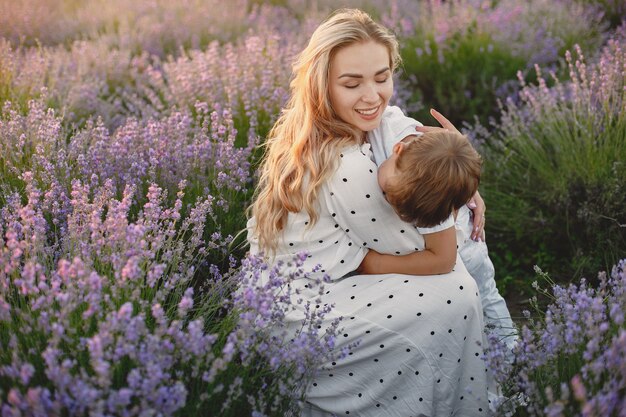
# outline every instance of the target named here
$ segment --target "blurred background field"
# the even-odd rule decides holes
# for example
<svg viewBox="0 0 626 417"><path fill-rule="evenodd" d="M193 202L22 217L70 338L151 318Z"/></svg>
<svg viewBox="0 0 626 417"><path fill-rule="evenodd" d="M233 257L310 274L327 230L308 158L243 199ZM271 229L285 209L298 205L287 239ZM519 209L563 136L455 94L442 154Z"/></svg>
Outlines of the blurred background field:
<svg viewBox="0 0 626 417"><path fill-rule="evenodd" d="M543 415L562 402L564 415L575 415L606 389L626 398L624 380L608 371L587 372L584 364L609 362L589 342L624 347L623 315L614 312L625 305L623 269L615 270L610 284L597 277L626 257L626 3L619 0L498 0L416 1L236 0L230 1L0 0L0 401L3 415L96 414L139 414L141 410L159 410L166 415L283 415L296 408L311 370L332 345L333 333L318 331L316 313L311 314L296 344L272 341L268 328L286 313L269 306L270 287L233 294L234 286L254 287L259 264L241 264L246 250L241 238L263 140L286 99L292 61L318 23L338 6L361 7L398 34L404 62L397 76L394 103L425 124L433 124L427 109L436 108L465 130L486 161L480 190L487 204L487 237L499 289L510 302L516 320L532 329L524 343L538 349L539 335L554 336L562 327L543 327L549 303L579 296L549 292L587 278L576 292L598 287L599 303L585 333L554 349L554 363L522 362L517 365L543 384L521 383L508 389L528 395L540 407L519 407L517 415ZM538 320L529 322L521 313L537 295ZM567 394L577 374L587 393ZM286 271L276 271L275 287L289 279ZM549 316L571 321L575 313L562 311ZM539 278L549 280L544 293L532 285ZM571 369L562 370L563 358L576 356Z"/></svg>

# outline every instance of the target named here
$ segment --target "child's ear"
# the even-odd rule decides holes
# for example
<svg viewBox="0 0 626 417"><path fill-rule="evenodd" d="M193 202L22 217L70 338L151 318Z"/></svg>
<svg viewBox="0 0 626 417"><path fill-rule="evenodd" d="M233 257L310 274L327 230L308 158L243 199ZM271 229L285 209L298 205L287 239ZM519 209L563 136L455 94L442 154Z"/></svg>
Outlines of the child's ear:
<svg viewBox="0 0 626 417"><path fill-rule="evenodd" d="M393 153L397 155L400 155L404 149L405 145L405 143L401 142L397 142L393 147Z"/></svg>

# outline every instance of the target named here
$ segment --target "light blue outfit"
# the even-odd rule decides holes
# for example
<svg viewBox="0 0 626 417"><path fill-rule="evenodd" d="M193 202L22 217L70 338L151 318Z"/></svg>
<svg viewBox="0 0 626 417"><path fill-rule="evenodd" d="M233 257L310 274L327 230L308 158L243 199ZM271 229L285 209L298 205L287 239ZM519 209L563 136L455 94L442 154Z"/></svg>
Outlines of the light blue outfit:
<svg viewBox="0 0 626 417"><path fill-rule="evenodd" d="M441 224L432 228L417 228L422 235L447 229L454 224L456 231L458 252L465 266L478 285L487 329L496 333L511 351L517 342L517 333L505 301L498 291L495 282L495 272L494 267L489 257L486 243L482 241L475 241L470 238L473 226L472 213L468 206L464 206L458 211L456 223L452 215ZM394 145L409 135L421 134L415 131L415 127L423 125L415 120L406 116L398 107L388 106L383 115L380 127L368 133L368 139L371 145L374 162L379 166L392 154Z"/></svg>

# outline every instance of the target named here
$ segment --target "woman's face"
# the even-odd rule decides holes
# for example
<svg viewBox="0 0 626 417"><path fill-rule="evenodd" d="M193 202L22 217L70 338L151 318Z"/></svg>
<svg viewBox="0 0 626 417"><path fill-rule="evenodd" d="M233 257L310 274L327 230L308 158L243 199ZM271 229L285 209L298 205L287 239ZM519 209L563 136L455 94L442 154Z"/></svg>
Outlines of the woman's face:
<svg viewBox="0 0 626 417"><path fill-rule="evenodd" d="M338 50L331 60L330 66L329 92L331 104L339 117L344 121L364 132L370 131L378 127L383 113L393 93L393 83L391 69L389 65L390 57L387 49L384 45L371 41L367 41L350 45Z"/></svg>

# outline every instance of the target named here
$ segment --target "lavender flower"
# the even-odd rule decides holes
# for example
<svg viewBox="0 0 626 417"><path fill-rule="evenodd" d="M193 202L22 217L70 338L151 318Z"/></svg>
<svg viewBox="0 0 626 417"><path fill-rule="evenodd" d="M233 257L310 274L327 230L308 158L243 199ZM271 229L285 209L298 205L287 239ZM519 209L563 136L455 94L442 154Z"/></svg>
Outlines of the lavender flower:
<svg viewBox="0 0 626 417"><path fill-rule="evenodd" d="M553 284L551 290L538 289L553 300L543 316L522 328L520 341L515 350L516 360L512 365L501 359L501 346L490 338L490 345L485 354L487 364L496 378L505 388L506 394L513 399L524 398L517 406L525 407L529 415L580 416L607 416L618 415L625 405L622 393L626 387L624 350L626 339L626 331L621 323L612 320L610 311L626 309L626 299L623 295L626 288L626 260L622 260L614 268L610 277L603 273L599 274L599 286L591 289L583 279L579 285L570 284L566 289ZM549 277L541 271L539 275L550 283Z"/></svg>
<svg viewBox="0 0 626 417"><path fill-rule="evenodd" d="M282 415L298 408L313 372L334 348L339 321L331 319L332 306L313 307L294 287L297 281L310 280L310 291L322 291L324 280L303 268L304 255L272 268L257 257L236 261L243 251L233 248L253 186L257 149L287 98L291 62L314 28L336 4L331 1L316 1L316 11L300 0L289 0L282 6L244 2L191 1L184 4L159 0L150 2L88 1L69 7L59 0L32 0L26 3L14 2L0 13L0 332L8 336L0 338L0 412L4 415L226 415L243 406L254 415ZM593 47L604 37L600 17L575 4L534 0L526 8L512 1L419 2L399 0L391 2L355 2L375 12L406 41L420 31L433 35L411 49L423 59L436 57L441 66L451 64L444 45L471 29L488 38L482 54L496 54L503 44L532 68L535 63L551 65L575 30ZM622 369L624 293L621 272L606 281L600 293L587 285L554 289L559 301L546 314L545 330L559 337L538 336L529 327L522 332L530 342L519 351L520 362L548 364L558 355L577 355L583 365L570 387L554 385L549 413L563 413L572 401L589 413L611 412L622 405L616 395L624 384L611 369ZM546 109L535 103L568 102L594 114L608 101L611 116L621 114L622 92L618 70L623 71L622 49L616 38L595 64L586 64L579 49L569 56L572 84L551 86L540 77L537 87L522 87L520 117L533 118ZM412 74L405 74L395 101L416 111L422 104L411 93ZM538 385L531 372L522 371L518 384L530 393ZM494 369L505 365L501 351L488 356Z"/></svg>

